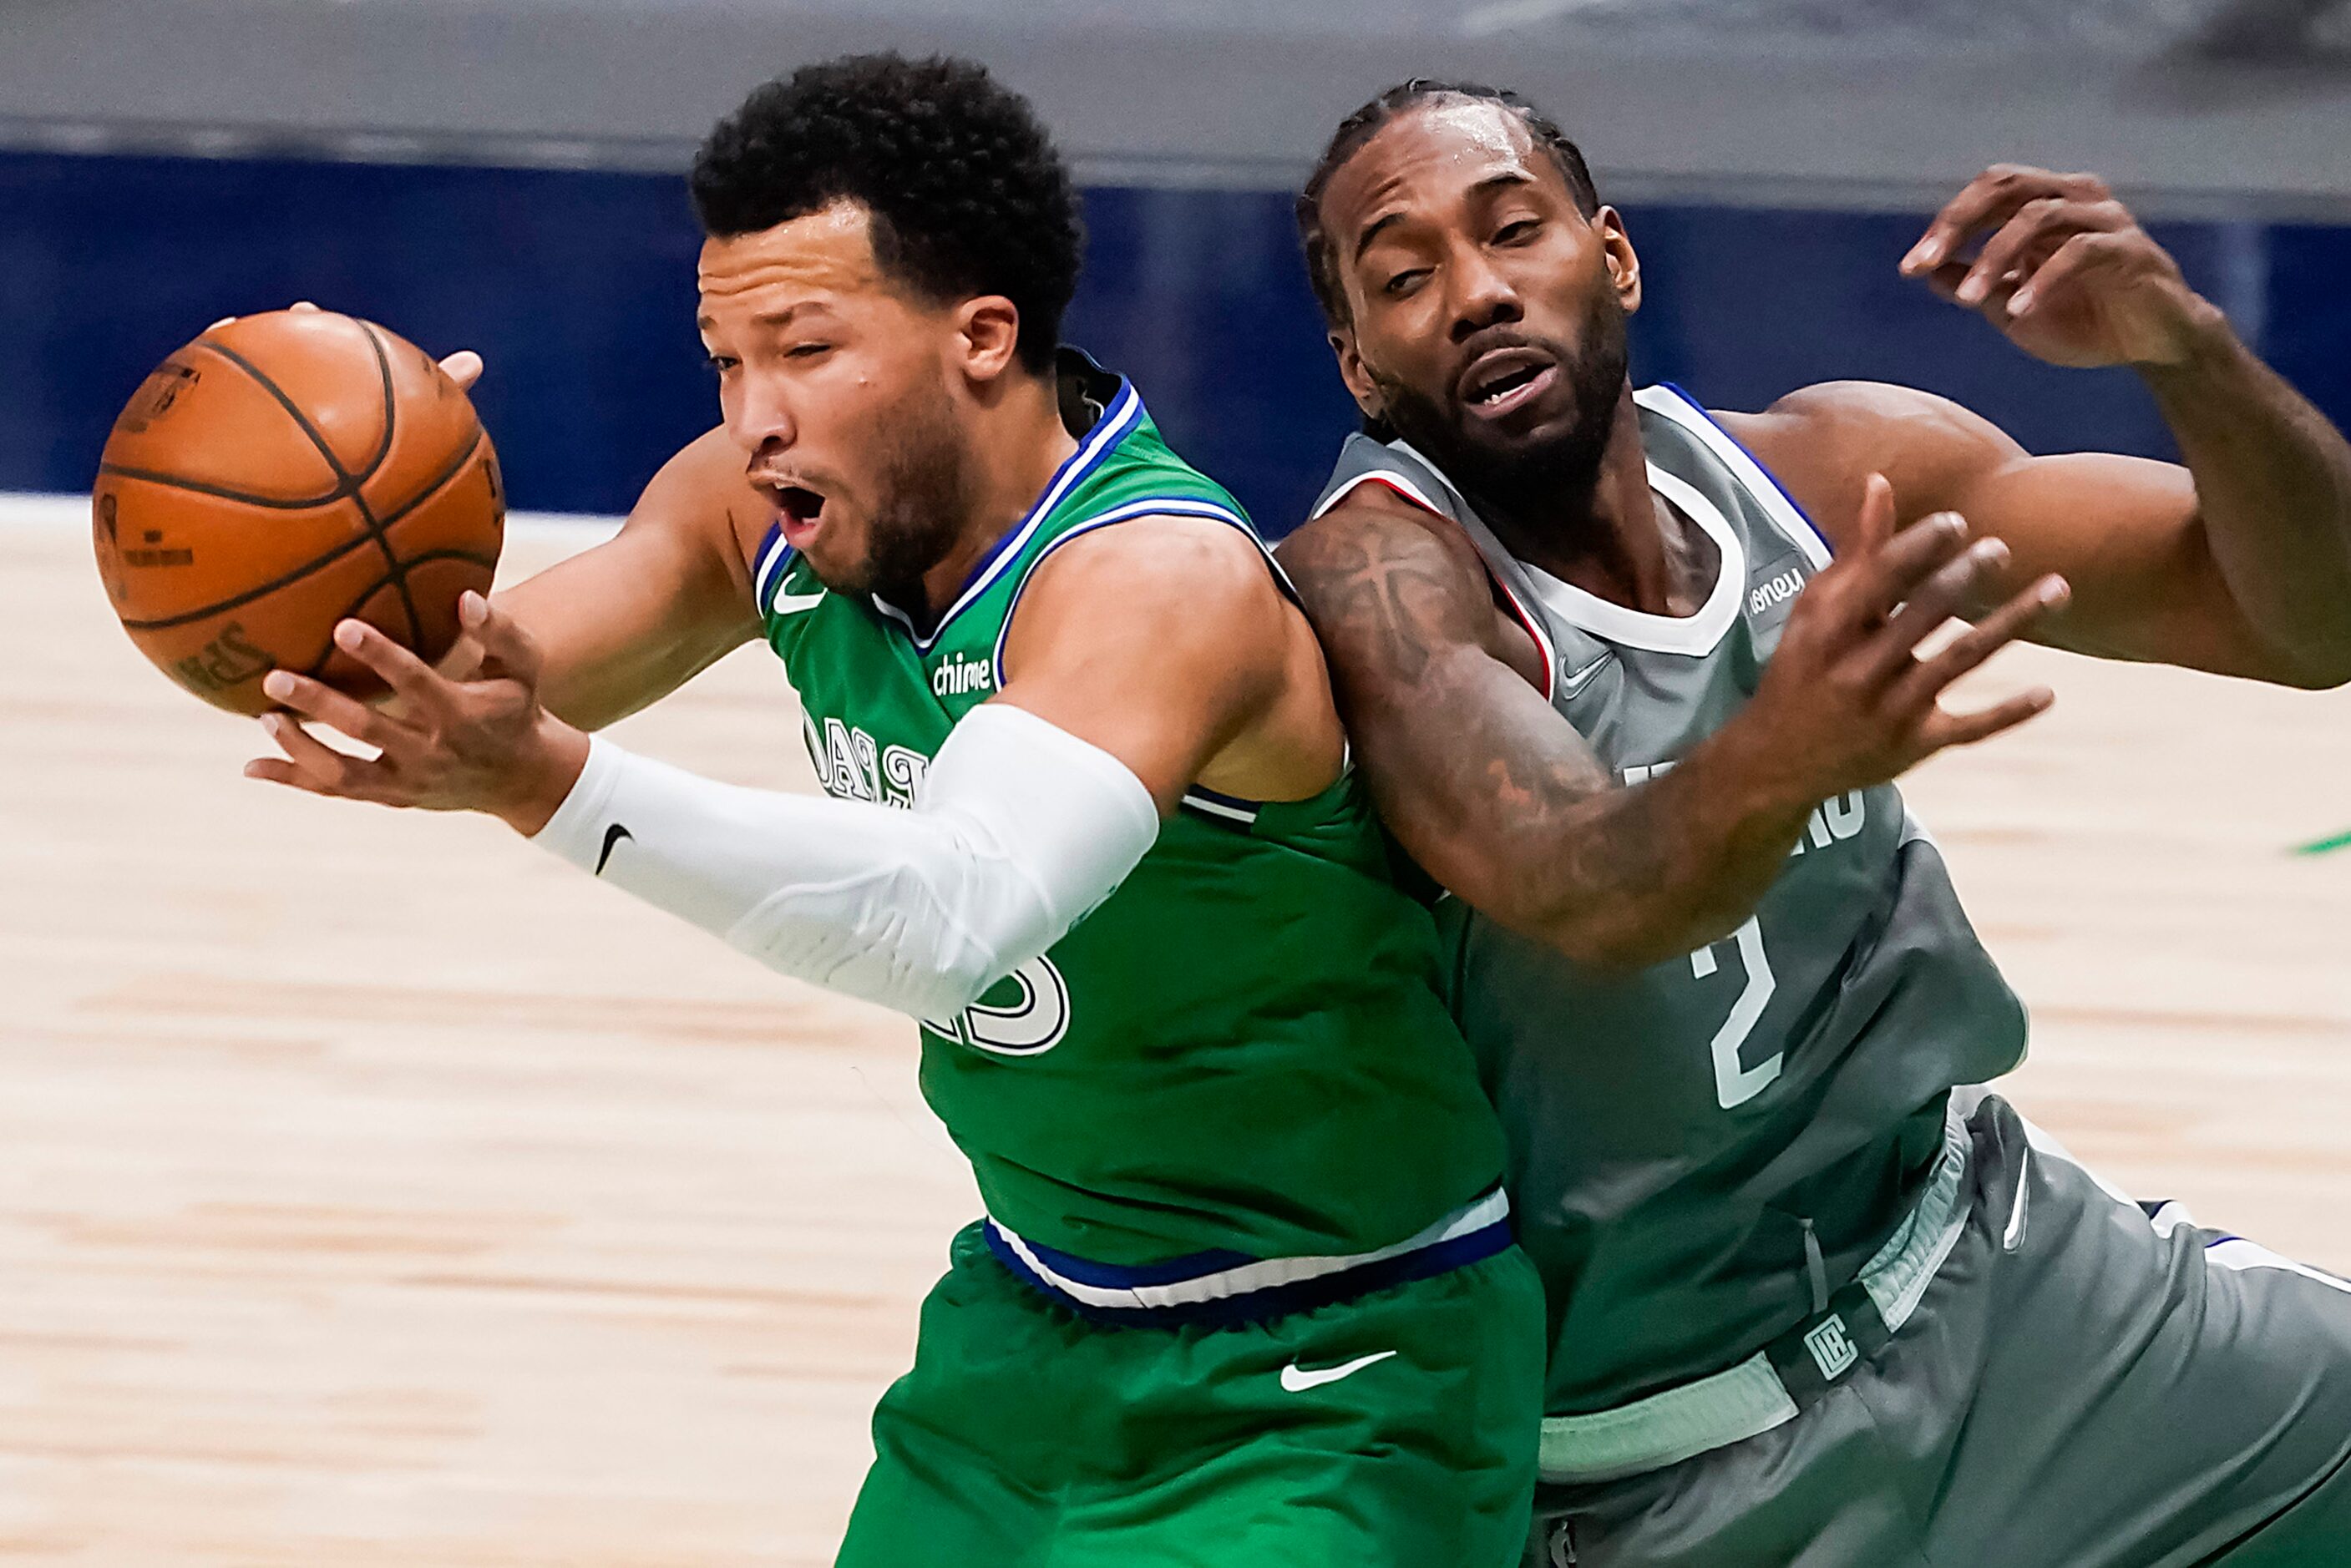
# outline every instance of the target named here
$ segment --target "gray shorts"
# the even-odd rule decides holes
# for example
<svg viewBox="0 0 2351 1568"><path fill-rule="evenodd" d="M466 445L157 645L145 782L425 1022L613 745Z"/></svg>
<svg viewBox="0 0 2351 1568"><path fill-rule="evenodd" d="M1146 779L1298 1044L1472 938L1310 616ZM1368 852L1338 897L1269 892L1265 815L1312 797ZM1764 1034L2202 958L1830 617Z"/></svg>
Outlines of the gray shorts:
<svg viewBox="0 0 2351 1568"><path fill-rule="evenodd" d="M2105 1187L1997 1097L1969 1096L1955 1130L1954 1166L1965 1162L1938 1264L1873 1350L1822 1362L1836 1375L1793 1392L1787 1414L1756 1434L1640 1472L1543 1487L1527 1556L1529 1568L1756 1568L1792 1563L1812 1568L2151 1568L2155 1565L2351 1564L2351 1285L2224 1233L2196 1228L2173 1205L2149 1210Z"/></svg>

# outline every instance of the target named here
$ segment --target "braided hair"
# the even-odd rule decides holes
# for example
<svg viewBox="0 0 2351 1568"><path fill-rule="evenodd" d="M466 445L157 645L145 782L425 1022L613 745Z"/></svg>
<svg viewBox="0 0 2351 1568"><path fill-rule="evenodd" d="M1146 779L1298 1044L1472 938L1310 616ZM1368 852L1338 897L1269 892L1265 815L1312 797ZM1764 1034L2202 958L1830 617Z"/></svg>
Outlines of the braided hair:
<svg viewBox="0 0 2351 1568"><path fill-rule="evenodd" d="M1583 151L1553 122L1516 92L1479 83L1416 78L1386 89L1343 119L1297 200L1295 213L1312 287L1328 326L1343 327L1349 315L1332 241L1322 223L1322 202L1330 181L1377 132L1404 113L1435 99L1453 99L1492 103L1511 110L1558 167L1580 212L1588 219L1596 213L1601 203Z"/></svg>
<svg viewBox="0 0 2351 1568"><path fill-rule="evenodd" d="M887 53L849 56L809 66L761 86L712 130L696 154L690 179L692 199L705 233L717 238L753 234L848 199L868 210L874 254L884 274L930 299L947 302L989 294L1009 298L1019 313L1018 358L1033 373L1048 370L1079 273L1082 238L1077 195L1068 171L1030 105L974 61L945 57L914 59Z"/></svg>

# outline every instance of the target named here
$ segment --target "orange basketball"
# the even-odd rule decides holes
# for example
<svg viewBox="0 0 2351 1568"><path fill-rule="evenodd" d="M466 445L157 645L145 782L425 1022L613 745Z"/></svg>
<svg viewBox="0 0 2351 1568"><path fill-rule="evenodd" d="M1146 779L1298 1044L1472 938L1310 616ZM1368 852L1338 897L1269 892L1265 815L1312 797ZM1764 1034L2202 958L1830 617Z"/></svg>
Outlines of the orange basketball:
<svg viewBox="0 0 2351 1568"><path fill-rule="evenodd" d="M157 666L206 702L246 715L270 710L259 679L277 666L313 675L358 696L380 695L381 682L331 643L331 629L343 618L361 618L431 662L455 641L460 592L488 589L502 542L504 505L496 453L466 395L423 350L373 324L326 311L285 311L236 319L171 355L136 391L109 435L94 491L94 537L99 567L114 607L135 644Z"/></svg>

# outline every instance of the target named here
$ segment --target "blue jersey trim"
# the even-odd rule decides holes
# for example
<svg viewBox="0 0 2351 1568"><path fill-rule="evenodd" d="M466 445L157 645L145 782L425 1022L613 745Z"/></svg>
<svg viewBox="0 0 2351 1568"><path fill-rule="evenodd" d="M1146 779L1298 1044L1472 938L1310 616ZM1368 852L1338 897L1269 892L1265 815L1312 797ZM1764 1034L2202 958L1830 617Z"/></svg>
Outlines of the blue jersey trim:
<svg viewBox="0 0 2351 1568"><path fill-rule="evenodd" d="M1818 543L1824 553L1834 558L1835 547L1806 511L1787 491L1775 473L1729 431L1722 426L1702 404L1678 385L1671 382L1660 382L1660 386L1670 391L1717 431L1726 441L1740 452L1771 485L1773 491Z"/></svg>
<svg viewBox="0 0 2351 1568"><path fill-rule="evenodd" d="M753 582L755 604L759 613L764 617L794 553L792 547L784 541L779 520L771 524L754 556Z"/></svg>
<svg viewBox="0 0 2351 1568"><path fill-rule="evenodd" d="M1144 516L1165 515L1197 516L1225 522L1238 527L1263 552L1265 547L1248 521L1233 509L1215 502L1196 497L1163 497L1131 501L1083 521L1050 541L1031 563L1007 606L992 651L998 691L1006 681L1004 656L1009 628L1029 577L1050 554L1075 537L1104 526Z"/></svg>
<svg viewBox="0 0 2351 1568"><path fill-rule="evenodd" d="M1242 1266L1256 1261L1248 1254L1230 1251L1208 1251L1152 1265L1125 1266L1099 1263L1032 1242L1029 1246L1040 1260L1063 1277L1085 1284L1109 1288L1124 1288L1169 1284Z"/></svg>
<svg viewBox="0 0 2351 1568"><path fill-rule="evenodd" d="M1016 1253L993 1224L983 1226L983 1234L992 1254L1019 1279L1065 1309L1088 1321L1112 1325L1166 1327L1196 1326L1220 1327L1259 1323L1355 1299L1393 1286L1444 1274L1499 1254L1512 1243L1511 1225L1504 1219L1468 1233L1405 1254L1307 1281L1203 1303L1168 1307L1102 1308L1078 1302L1042 1279Z"/></svg>
<svg viewBox="0 0 2351 1568"><path fill-rule="evenodd" d="M876 597L874 607L904 629L918 652L927 654L958 614L981 596L1027 545L1044 519L1071 490L1098 468L1142 420L1144 406L1132 383L1121 377L1118 392L1071 455L1065 460L1021 522L1003 535L977 566L964 587L927 636L917 631L910 616Z"/></svg>

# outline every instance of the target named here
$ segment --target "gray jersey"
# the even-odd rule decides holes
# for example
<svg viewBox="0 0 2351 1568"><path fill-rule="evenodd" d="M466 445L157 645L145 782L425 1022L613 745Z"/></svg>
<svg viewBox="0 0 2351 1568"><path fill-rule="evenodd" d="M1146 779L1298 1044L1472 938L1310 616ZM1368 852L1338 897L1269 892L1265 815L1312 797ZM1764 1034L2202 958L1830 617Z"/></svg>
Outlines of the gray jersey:
<svg viewBox="0 0 2351 1568"><path fill-rule="evenodd" d="M2022 1059L2025 1016L1959 907L1938 852L1888 785L1824 803L1751 919L1709 948L1628 976L1596 974L1446 899L1458 1011L1510 1135L1512 1198L1522 1242L1544 1275L1553 1321L1549 1409L1559 1416L1609 1407L1737 1362L1813 1312L1822 1286L1849 1281L1905 1214L1942 1150L1946 1091L2002 1074ZM1627 783L1669 767L1750 697L1803 583L1830 559L1826 544L1757 462L1685 396L1656 387L1635 394L1653 490L1713 542L1722 565L1707 604L1687 618L1639 614L1582 591L1510 556L1447 481L1407 445L1351 438L1317 513L1361 483L1385 482L1461 526L1485 558L1500 604L1527 628L1543 655L1552 704Z"/></svg>

